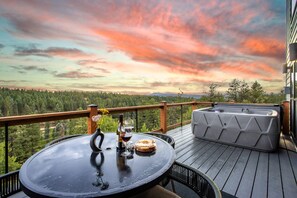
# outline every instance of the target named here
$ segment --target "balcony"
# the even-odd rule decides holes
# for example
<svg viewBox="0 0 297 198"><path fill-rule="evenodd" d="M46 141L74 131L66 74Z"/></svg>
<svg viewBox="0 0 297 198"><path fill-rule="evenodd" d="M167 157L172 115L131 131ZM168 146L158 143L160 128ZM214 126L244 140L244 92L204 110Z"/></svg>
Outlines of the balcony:
<svg viewBox="0 0 297 198"><path fill-rule="evenodd" d="M195 102L191 103L169 104L163 104L152 106L130 107L109 109L111 113L121 113L129 111L137 111L155 108L160 110L160 128L156 131L161 131L174 138L175 142L176 161L189 166L202 172L209 176L216 184L222 192L223 197L295 197L297 193L296 179L297 177L297 151L294 143L288 134L281 134L278 151L270 153L257 151L199 139L195 138L191 131L191 126L181 118L181 122L172 126L167 126L167 108L177 107L190 106L194 109L201 105L207 106L212 103L205 103L201 104ZM44 116L39 115L31 116L22 116L11 118L0 119L2 125L8 130L8 126L36 122L85 116L90 118L92 113L101 113L97 108L90 109L85 111L66 113L57 113ZM27 197L21 192L20 192L10 197ZM93 126L89 123L89 131L92 131Z"/></svg>

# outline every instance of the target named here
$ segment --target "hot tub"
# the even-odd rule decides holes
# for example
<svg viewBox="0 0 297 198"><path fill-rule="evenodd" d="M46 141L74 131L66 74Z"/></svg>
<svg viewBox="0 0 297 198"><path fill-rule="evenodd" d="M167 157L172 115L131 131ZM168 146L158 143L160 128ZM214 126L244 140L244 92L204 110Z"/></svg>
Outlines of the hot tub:
<svg viewBox="0 0 297 198"><path fill-rule="evenodd" d="M280 107L278 106L241 105L229 105L216 105L212 107L194 110L192 114L192 132L197 138L214 141L227 144L258 150L265 151L267 152L276 150L278 146L280 133Z"/></svg>

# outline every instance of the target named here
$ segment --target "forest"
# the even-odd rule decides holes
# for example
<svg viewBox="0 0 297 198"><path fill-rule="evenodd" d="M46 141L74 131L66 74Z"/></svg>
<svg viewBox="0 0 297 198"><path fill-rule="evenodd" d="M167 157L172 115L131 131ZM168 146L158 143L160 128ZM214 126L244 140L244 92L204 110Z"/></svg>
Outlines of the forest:
<svg viewBox="0 0 297 198"><path fill-rule="evenodd" d="M187 98L180 95L173 97L165 97L142 95L128 95L117 93L93 92L55 91L57 92L17 89L0 88L0 117L19 115L24 115L54 112L81 110L85 110L89 104L97 104L99 108L103 108L135 106L158 104L162 101L166 101L169 103L186 102L195 100L192 98ZM33 124L9 127L9 171L17 170L26 159L41 149L49 142L61 136L76 134L85 134L87 131L87 125L86 118L81 118L58 121ZM222 93L216 90L221 86L212 82L209 86L209 91L197 101L224 102L255 103L275 103L280 104L284 99L284 95L282 92L278 93L266 93L260 84L256 81L250 85L244 81L234 79L229 83L229 87L227 91ZM138 118L139 122L137 131L142 132L158 129L160 125L159 110L148 110L138 112ZM115 132L118 122L118 115L110 115L105 118L101 130ZM181 121L180 115L181 111L180 107L169 108L168 115L169 124L174 124ZM4 128L0 127L0 174L4 174ZM190 106L188 107L183 107L182 112L183 120L190 120L192 111ZM135 112L125 113L123 117L130 117L135 120Z"/></svg>

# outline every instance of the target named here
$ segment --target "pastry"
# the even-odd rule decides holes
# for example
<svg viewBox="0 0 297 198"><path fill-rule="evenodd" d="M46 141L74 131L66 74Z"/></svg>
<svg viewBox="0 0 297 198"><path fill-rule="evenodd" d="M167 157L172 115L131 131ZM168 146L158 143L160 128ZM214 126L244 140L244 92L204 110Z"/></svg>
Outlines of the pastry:
<svg viewBox="0 0 297 198"><path fill-rule="evenodd" d="M151 152L156 150L156 144L155 140L149 139L142 139L138 141L135 144L135 150L141 152Z"/></svg>

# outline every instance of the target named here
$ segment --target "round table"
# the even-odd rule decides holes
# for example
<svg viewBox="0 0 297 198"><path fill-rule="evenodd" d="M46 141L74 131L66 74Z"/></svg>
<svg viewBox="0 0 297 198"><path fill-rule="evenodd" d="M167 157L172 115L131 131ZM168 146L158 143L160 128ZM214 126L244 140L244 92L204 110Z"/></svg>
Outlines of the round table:
<svg viewBox="0 0 297 198"><path fill-rule="evenodd" d="M119 155L116 149L116 141L117 137L115 133L105 133L105 137L102 146L102 151L96 153L92 151L89 144L91 136L87 135L73 138L48 147L42 150L29 158L23 165L20 171L20 180L23 191L31 197L118 197L129 196L137 193L156 185L161 179L165 177L172 166L175 158L175 151L168 143L161 139L148 135L134 133L131 141L135 143L137 140L150 138L156 141L157 148L155 152L146 154L136 152L130 157L123 157Z"/></svg>

